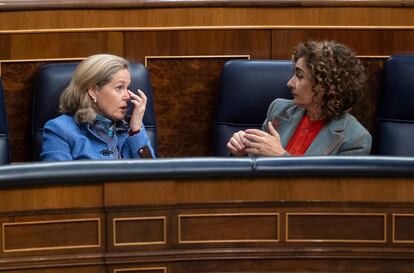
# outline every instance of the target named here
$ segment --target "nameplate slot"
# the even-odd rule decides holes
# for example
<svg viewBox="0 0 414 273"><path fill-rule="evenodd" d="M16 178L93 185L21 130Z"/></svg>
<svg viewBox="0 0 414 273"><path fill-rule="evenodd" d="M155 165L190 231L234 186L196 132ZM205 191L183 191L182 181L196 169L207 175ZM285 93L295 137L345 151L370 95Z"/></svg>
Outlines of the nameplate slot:
<svg viewBox="0 0 414 273"><path fill-rule="evenodd" d="M222 243L245 242L259 243L262 242L278 242L279 238L279 213L225 213L221 214L198 214L178 215L179 231L179 243Z"/></svg>
<svg viewBox="0 0 414 273"><path fill-rule="evenodd" d="M149 245L153 245L166 244L166 218L167 217L163 216L155 217L138 217L116 218L113 219L113 236L114 240L113 242L114 246L130 246Z"/></svg>
<svg viewBox="0 0 414 273"><path fill-rule="evenodd" d="M396 243L414 243L414 214L393 214L393 242Z"/></svg>
<svg viewBox="0 0 414 273"><path fill-rule="evenodd" d="M386 243L386 214L378 213L286 213L286 242L333 242L356 243Z"/></svg>
<svg viewBox="0 0 414 273"><path fill-rule="evenodd" d="M4 223L2 223L3 237L3 252L14 252L29 251L46 250L69 249L101 247L100 218L92 218L90 219L73 219L57 220L39 221Z"/></svg>

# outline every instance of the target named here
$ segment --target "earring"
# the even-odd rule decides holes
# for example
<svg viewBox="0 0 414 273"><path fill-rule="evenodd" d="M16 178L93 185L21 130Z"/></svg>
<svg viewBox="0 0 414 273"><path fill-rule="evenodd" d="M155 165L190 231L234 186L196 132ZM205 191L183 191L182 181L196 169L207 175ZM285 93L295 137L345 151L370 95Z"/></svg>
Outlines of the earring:
<svg viewBox="0 0 414 273"><path fill-rule="evenodd" d="M93 98L93 102L96 103L97 101L97 99L95 98Z"/></svg>

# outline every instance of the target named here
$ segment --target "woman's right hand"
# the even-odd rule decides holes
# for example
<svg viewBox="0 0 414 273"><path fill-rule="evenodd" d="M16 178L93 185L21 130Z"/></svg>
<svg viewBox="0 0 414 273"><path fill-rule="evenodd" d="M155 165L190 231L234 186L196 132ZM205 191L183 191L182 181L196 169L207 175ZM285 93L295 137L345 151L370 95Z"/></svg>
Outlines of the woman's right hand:
<svg viewBox="0 0 414 273"><path fill-rule="evenodd" d="M284 156L287 152L283 147L281 143L280 136L269 120L268 124L268 128L269 132L268 133L261 130L255 129L247 129L245 132L244 139L245 151L250 154L257 156Z"/></svg>
<svg viewBox="0 0 414 273"><path fill-rule="evenodd" d="M130 94L131 101L134 105L133 111L131 117L130 123L130 127L131 131L135 131L140 130L142 123L143 117L145 112L147 100L147 98L143 92L139 88L138 91L138 95L135 94L129 90L128 89L129 96Z"/></svg>
<svg viewBox="0 0 414 273"><path fill-rule="evenodd" d="M245 132L241 130L233 134L233 135L227 144L227 148L228 148L232 155L237 156L243 156L247 154L247 153L245 150L245 143L244 145L245 140L244 138Z"/></svg>

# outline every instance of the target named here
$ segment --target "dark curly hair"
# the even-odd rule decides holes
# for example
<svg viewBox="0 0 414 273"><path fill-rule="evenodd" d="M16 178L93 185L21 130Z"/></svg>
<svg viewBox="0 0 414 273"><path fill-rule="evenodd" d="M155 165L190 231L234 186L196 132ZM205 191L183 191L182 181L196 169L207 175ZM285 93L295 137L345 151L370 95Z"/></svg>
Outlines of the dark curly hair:
<svg viewBox="0 0 414 273"><path fill-rule="evenodd" d="M327 120L337 119L352 108L357 98L360 97L362 90L365 86L367 77L366 79L365 69L359 59L357 59L353 51L344 45L333 41L307 41L298 45L292 56L293 61L296 63L299 58L303 57L305 63L310 71L313 82L314 101L319 104L324 119ZM315 97L321 97L320 101L316 100Z"/></svg>

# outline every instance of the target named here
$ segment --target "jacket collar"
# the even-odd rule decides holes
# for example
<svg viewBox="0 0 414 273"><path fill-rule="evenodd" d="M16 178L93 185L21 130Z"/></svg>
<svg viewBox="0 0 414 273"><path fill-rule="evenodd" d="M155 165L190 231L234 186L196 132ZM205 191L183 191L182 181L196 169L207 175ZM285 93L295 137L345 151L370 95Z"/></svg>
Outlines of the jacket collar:
<svg viewBox="0 0 414 273"><path fill-rule="evenodd" d="M341 118L339 119L330 121L323 127L314 140L305 153L305 155L311 154L315 154L328 155L335 151L338 146L343 142L344 138L344 133L346 118ZM286 147L303 117L305 113L305 109L297 106L293 106L288 109L285 113L280 116L278 122L279 122L278 127L282 133L280 135L282 147Z"/></svg>
<svg viewBox="0 0 414 273"><path fill-rule="evenodd" d="M95 120L91 126L95 126L96 123L99 122L105 126L107 128L114 127L116 131L121 131L128 130L128 124L125 120L115 121L114 121L103 116L97 114Z"/></svg>
<svg viewBox="0 0 414 273"><path fill-rule="evenodd" d="M305 109L297 106L293 106L293 107L288 108L286 112L281 115L280 116L278 121L279 123L277 127L279 128L281 133L280 135L281 143L283 147L286 147L289 141L293 135L295 131L291 129L294 128L296 129L305 113Z"/></svg>
<svg viewBox="0 0 414 273"><path fill-rule="evenodd" d="M315 139L306 151L305 155L310 154L315 154L328 155L333 153L344 140L344 132L345 128L346 118L341 118L339 119L333 120L327 123L321 130Z"/></svg>
<svg viewBox="0 0 414 273"><path fill-rule="evenodd" d="M113 124L115 127L115 131L118 132L125 132L129 129L128 123L124 120L122 120L115 122L100 115L97 115L95 121L92 123L83 123L83 126L85 126L86 130L93 135L93 136L102 141L105 142L105 141L102 137L97 134L93 127L95 126L97 122L100 122L105 124L109 127Z"/></svg>

